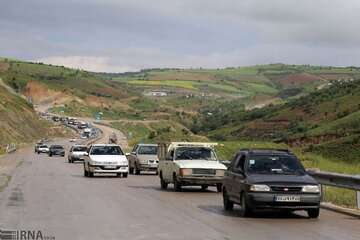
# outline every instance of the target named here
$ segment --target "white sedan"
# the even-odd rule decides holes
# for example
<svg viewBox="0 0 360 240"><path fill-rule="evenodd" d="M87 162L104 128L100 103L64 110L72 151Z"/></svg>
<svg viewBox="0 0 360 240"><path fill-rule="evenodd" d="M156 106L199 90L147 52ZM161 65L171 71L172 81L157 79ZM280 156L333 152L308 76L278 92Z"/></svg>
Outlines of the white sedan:
<svg viewBox="0 0 360 240"><path fill-rule="evenodd" d="M115 174L119 177L127 177L129 172L128 161L125 155L119 145L111 144L95 144L90 146L88 153L84 157L84 177L93 177L95 173L98 174Z"/></svg>

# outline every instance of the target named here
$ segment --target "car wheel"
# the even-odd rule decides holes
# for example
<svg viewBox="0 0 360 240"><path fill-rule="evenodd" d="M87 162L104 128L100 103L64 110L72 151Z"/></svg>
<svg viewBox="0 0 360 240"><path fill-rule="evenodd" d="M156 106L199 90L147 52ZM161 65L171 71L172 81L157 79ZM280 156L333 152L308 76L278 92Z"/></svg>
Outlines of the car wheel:
<svg viewBox="0 0 360 240"><path fill-rule="evenodd" d="M123 173L122 176L123 178L127 178L128 177L128 173Z"/></svg>
<svg viewBox="0 0 360 240"><path fill-rule="evenodd" d="M90 171L90 168L88 171L88 176L90 177L94 177L94 173Z"/></svg>
<svg viewBox="0 0 360 240"><path fill-rule="evenodd" d="M245 193L242 193L241 196L241 214L239 214L243 217L247 217L251 215L252 209L249 207L247 202L246 199Z"/></svg>
<svg viewBox="0 0 360 240"><path fill-rule="evenodd" d="M49 157L52 157L52 154L49 154Z"/></svg>
<svg viewBox="0 0 360 240"><path fill-rule="evenodd" d="M176 175L174 174L173 178L174 184L174 191L177 192L181 192L182 188L181 184L177 179Z"/></svg>
<svg viewBox="0 0 360 240"><path fill-rule="evenodd" d="M88 174L88 172L85 167L85 163L84 165L84 176L86 177L90 176Z"/></svg>
<svg viewBox="0 0 360 240"><path fill-rule="evenodd" d="M116 175L119 179L122 175L121 173L117 173Z"/></svg>
<svg viewBox="0 0 360 240"><path fill-rule="evenodd" d="M309 218L318 218L320 214L320 208L316 208L318 209L311 209L307 210L307 211Z"/></svg>
<svg viewBox="0 0 360 240"><path fill-rule="evenodd" d="M140 168L139 170L135 164L134 172L135 170L135 175L140 175Z"/></svg>
<svg viewBox="0 0 360 240"><path fill-rule="evenodd" d="M216 184L217 192L222 192L222 184L220 183L221 184Z"/></svg>
<svg viewBox="0 0 360 240"><path fill-rule="evenodd" d="M204 191L208 189L208 185L201 185L201 189Z"/></svg>
<svg viewBox="0 0 360 240"><path fill-rule="evenodd" d="M130 167L129 169L129 173L132 174L134 174L134 168Z"/></svg>
<svg viewBox="0 0 360 240"><path fill-rule="evenodd" d="M168 185L167 181L166 183L162 176L162 173L160 173L160 179L161 189L167 189Z"/></svg>
<svg viewBox="0 0 360 240"><path fill-rule="evenodd" d="M229 197L226 190L223 190L223 203L224 209L225 211L229 211L233 210L234 204L229 198Z"/></svg>

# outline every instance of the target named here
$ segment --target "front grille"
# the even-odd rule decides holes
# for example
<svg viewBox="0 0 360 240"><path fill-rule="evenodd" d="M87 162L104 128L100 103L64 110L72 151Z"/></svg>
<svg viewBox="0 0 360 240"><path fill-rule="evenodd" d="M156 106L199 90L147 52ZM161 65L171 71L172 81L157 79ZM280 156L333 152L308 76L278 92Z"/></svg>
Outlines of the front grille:
<svg viewBox="0 0 360 240"><path fill-rule="evenodd" d="M271 186L271 190L274 192L289 193L300 192L302 191L302 187L296 186Z"/></svg>
<svg viewBox="0 0 360 240"><path fill-rule="evenodd" d="M195 175L216 175L216 170L214 169L193 169L192 173Z"/></svg>

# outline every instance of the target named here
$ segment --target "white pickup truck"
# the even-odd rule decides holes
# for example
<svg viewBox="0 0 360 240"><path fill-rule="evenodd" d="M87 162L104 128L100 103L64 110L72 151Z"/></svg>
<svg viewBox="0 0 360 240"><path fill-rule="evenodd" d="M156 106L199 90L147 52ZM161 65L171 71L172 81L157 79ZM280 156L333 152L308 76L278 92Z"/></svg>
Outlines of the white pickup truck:
<svg viewBox="0 0 360 240"><path fill-rule="evenodd" d="M216 186L218 192L221 192L222 188L222 183L226 167L225 165L219 162L214 147L218 144L214 143L186 142L173 142L168 145L166 144L159 144L159 163L158 170L162 189L166 189L169 183L174 184L174 191L181 191L182 186L200 186L204 191L210 186Z"/></svg>
<svg viewBox="0 0 360 240"><path fill-rule="evenodd" d="M90 146L88 152L84 157L84 177L93 177L95 173L104 174L115 174L119 177L124 177L125 179L128 175L129 168L128 167L128 161L125 155L121 149L119 145L111 144L95 144Z"/></svg>

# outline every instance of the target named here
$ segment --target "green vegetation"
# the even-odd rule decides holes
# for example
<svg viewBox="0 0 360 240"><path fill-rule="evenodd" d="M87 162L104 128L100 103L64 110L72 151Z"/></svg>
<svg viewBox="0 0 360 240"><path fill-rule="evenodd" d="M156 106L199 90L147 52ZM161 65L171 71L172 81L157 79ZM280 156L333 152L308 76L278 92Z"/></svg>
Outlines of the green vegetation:
<svg viewBox="0 0 360 240"><path fill-rule="evenodd" d="M139 142L152 142L150 143L165 141L174 141L175 138L177 142L178 141L202 141L207 140L206 138L192 134L191 132L180 124L172 121L159 121L137 122L112 122L111 126L118 129L126 134L129 140L129 145L132 146Z"/></svg>

